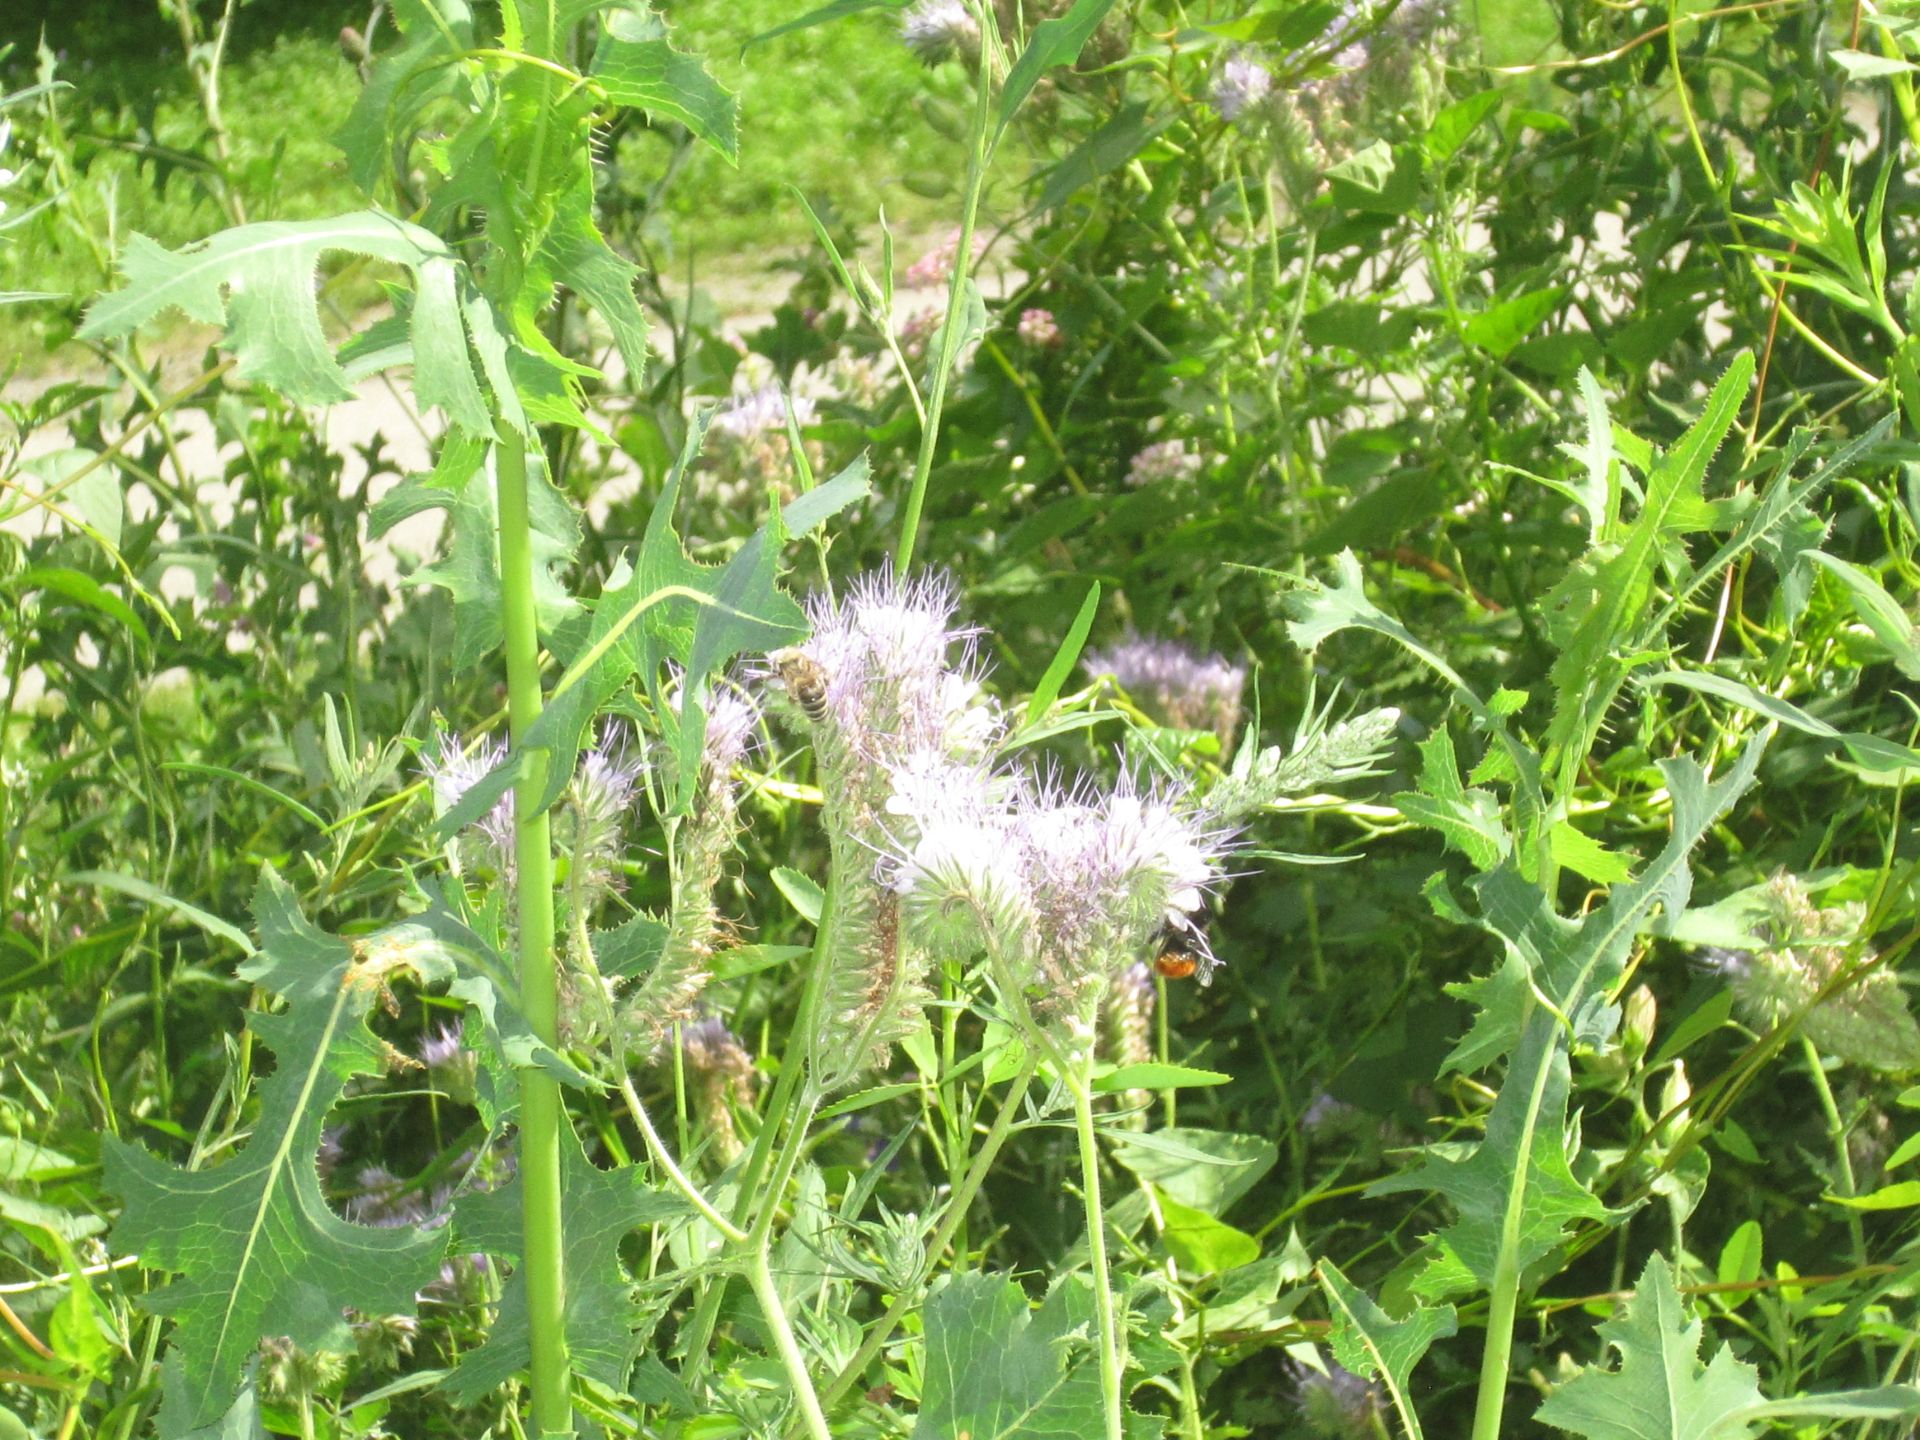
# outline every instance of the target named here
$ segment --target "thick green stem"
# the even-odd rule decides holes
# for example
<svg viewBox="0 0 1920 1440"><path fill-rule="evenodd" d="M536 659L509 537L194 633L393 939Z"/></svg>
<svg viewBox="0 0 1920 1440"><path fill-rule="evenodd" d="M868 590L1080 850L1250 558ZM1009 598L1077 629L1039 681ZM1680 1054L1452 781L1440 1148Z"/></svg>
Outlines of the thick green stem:
<svg viewBox="0 0 1920 1440"><path fill-rule="evenodd" d="M973 239L988 158L988 127L991 116L991 69L983 55L979 69L961 224L957 239L945 320L914 471L903 515L895 562L895 573L905 575L910 569L940 426L944 402L961 341L960 321L972 259Z"/></svg>
<svg viewBox="0 0 1920 1440"><path fill-rule="evenodd" d="M768 1259L768 1249L764 1239L749 1255L748 1275L793 1387L794 1395L812 1440L832 1440L832 1435L808 1375L805 1358L798 1345L772 1277Z"/></svg>
<svg viewBox="0 0 1920 1440"><path fill-rule="evenodd" d="M557 1080L530 1067L521 1071L520 1174L523 1191L524 1271L527 1283L531 1353L530 1380L534 1429L541 1436L573 1434L565 1311L560 1155L560 1130L565 1121ZM542 712L525 438L502 424L496 445L501 593L511 734L517 748ZM554 882L549 817L539 806L546 781L545 751L530 751L516 788L515 852L521 1003L530 1028L546 1045L558 1044L558 978L554 944Z"/></svg>
<svg viewBox="0 0 1920 1440"><path fill-rule="evenodd" d="M1123 1360L1112 1294L1104 1230L1104 1213L1101 1198L1098 1155L1088 1072L1073 1076L1069 1085L1073 1099L1089 1245L1099 1332L1099 1358L1107 1440L1123 1440Z"/></svg>

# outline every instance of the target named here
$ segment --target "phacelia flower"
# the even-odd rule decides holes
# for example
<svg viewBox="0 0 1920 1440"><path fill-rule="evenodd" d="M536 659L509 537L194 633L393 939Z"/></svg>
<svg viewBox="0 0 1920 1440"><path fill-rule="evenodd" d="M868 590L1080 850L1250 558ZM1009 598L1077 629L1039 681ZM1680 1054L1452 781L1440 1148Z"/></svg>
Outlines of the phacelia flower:
<svg viewBox="0 0 1920 1440"><path fill-rule="evenodd" d="M929 67L954 57L970 61L978 57L981 41L979 22L964 0L918 0L901 18L901 39L916 56Z"/></svg>
<svg viewBox="0 0 1920 1440"><path fill-rule="evenodd" d="M346 1203L347 1218L358 1223L378 1228L394 1228L423 1224L433 1219L418 1193L409 1190L406 1184L383 1165L371 1164L363 1167L356 1176L358 1191Z"/></svg>
<svg viewBox="0 0 1920 1440"><path fill-rule="evenodd" d="M582 756L573 779L568 814L572 825L565 841L571 865L576 868L574 889L579 903L590 908L595 901L621 887L626 823L640 796L645 765L622 726L611 721L604 726L595 745Z"/></svg>
<svg viewBox="0 0 1920 1440"><path fill-rule="evenodd" d="M453 736L442 733L424 754L422 768L433 789L436 816L445 816L474 785L498 767L507 755L507 741L503 738L481 742L470 751L463 750ZM497 873L510 878L513 872L514 842L514 793L509 788L482 817L473 822L473 828L483 842L484 857Z"/></svg>
<svg viewBox="0 0 1920 1440"><path fill-rule="evenodd" d="M749 1108L753 1102L757 1076L751 1055L720 1019L710 1017L685 1027L680 1034L686 1068L693 1081L695 1110L709 1139L720 1169L733 1162L743 1149L733 1116L733 1107Z"/></svg>
<svg viewBox="0 0 1920 1440"><path fill-rule="evenodd" d="M1227 59L1213 84L1212 105L1223 121L1233 122L1244 113L1261 105L1272 91L1272 76L1268 70L1243 53L1236 53Z"/></svg>
<svg viewBox="0 0 1920 1440"><path fill-rule="evenodd" d="M1130 461L1125 483L1136 488L1163 481L1191 479L1199 474L1203 463L1200 455L1188 449L1184 440L1171 439L1150 444L1137 453Z"/></svg>
<svg viewBox="0 0 1920 1440"><path fill-rule="evenodd" d="M1062 344L1063 334L1052 312L1043 308L1028 308L1022 312L1016 328L1017 337L1024 343L1035 348L1052 348Z"/></svg>
<svg viewBox="0 0 1920 1440"><path fill-rule="evenodd" d="M971 631L955 625L956 595L951 581L931 573L906 581L884 570L854 581L840 600L816 595L808 605L813 634L804 645L781 655L781 672L799 719L811 734L825 800L825 820L838 884L825 947L836 963L813 1047L815 1068L835 1081L851 1078L912 1028L925 997L924 972L929 960L923 945L902 942L901 894L881 857L893 857L917 843L921 829L913 816L888 806L895 796L896 773L946 762L977 766L998 730L997 712L979 689Z"/></svg>
<svg viewBox="0 0 1920 1440"><path fill-rule="evenodd" d="M1770 881L1764 897L1768 914L1761 927L1772 944L1754 951L1708 949L1700 957L1727 980L1740 1013L1752 1026L1770 1028L1798 1014L1803 1032L1820 1052L1873 1069L1899 1072L1920 1068L1920 1034L1897 976L1879 964L1860 967L1863 954L1857 947L1865 921L1864 907L1854 904L1822 909L1814 905L1804 881L1784 872ZM1842 989L1817 999L1843 970L1856 972Z"/></svg>
<svg viewBox="0 0 1920 1440"><path fill-rule="evenodd" d="M477 1077L477 1055L465 1045L462 1031L457 1025L442 1023L421 1037L416 1052L434 1084L458 1103L472 1103Z"/></svg>
<svg viewBox="0 0 1920 1440"><path fill-rule="evenodd" d="M790 401L795 421L803 428L815 422L817 411L816 403L805 395L789 395L777 381L737 394L722 405L712 418L711 427L716 434L740 444L748 444L770 433L785 434L788 424L788 406Z"/></svg>
<svg viewBox="0 0 1920 1440"><path fill-rule="evenodd" d="M1384 1399L1377 1385L1328 1360L1322 1370L1298 1361L1288 1361L1288 1368L1292 1372L1295 1404L1302 1421L1313 1434L1327 1440L1372 1440L1379 1432L1379 1422L1385 1414Z"/></svg>
<svg viewBox="0 0 1920 1440"><path fill-rule="evenodd" d="M1212 731L1229 746L1238 727L1248 669L1217 654L1200 653L1178 640L1145 637L1130 631L1110 648L1090 650L1083 655L1082 666L1092 675L1108 674L1155 719L1176 729Z"/></svg>

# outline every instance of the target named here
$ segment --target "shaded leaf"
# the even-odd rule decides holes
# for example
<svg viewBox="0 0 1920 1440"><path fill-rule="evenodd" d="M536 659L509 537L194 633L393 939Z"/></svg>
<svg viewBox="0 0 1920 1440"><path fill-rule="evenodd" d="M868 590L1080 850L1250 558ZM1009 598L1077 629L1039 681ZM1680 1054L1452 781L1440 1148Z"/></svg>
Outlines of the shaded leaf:
<svg viewBox="0 0 1920 1440"><path fill-rule="evenodd" d="M620 1265L619 1248L624 1237L638 1226L692 1213L683 1199L648 1187L638 1165L603 1171L588 1161L570 1122L563 1121L559 1139L564 1197L565 1324L569 1355L578 1374L617 1390L622 1389L639 1347L630 1285ZM524 1271L517 1269L507 1283L486 1342L466 1354L444 1386L457 1403L471 1404L509 1381L529 1364L530 1334ZM505 1260L517 1260L522 1247L521 1180L517 1178L495 1191L460 1197L454 1205L455 1227L463 1244Z"/></svg>
<svg viewBox="0 0 1920 1440"><path fill-rule="evenodd" d="M180 1272L181 1277L146 1297L148 1308L177 1322L174 1354L193 1361L169 1368L169 1411L183 1431L214 1424L233 1405L245 1364L265 1335L286 1336L302 1350L350 1347L345 1311L410 1315L416 1292L434 1280L445 1245L445 1233L408 1226L377 1228L347 1222L334 1213L320 1189L315 1158L328 1112L349 1080L385 1071L387 1048L363 1023L384 982L398 967L419 968L387 950L383 934L350 943L315 930L301 915L291 889L269 868L262 870L254 905L261 948L240 972L287 1002L284 1011L250 1015L248 1025L275 1055L275 1071L260 1086L261 1107L252 1138L223 1166L184 1171L112 1136L102 1142L107 1188L122 1197L125 1208L112 1237L122 1253L138 1253L145 1267Z"/></svg>
<svg viewBox="0 0 1920 1440"><path fill-rule="evenodd" d="M1415 1413L1407 1398L1410 1372L1436 1340L1452 1336L1458 1328L1453 1306L1418 1306L1402 1321L1391 1320L1364 1292L1353 1286L1331 1261L1322 1260L1316 1270L1333 1318L1331 1339L1337 1361L1355 1374L1380 1378L1411 1436L1418 1440L1422 1433Z"/></svg>

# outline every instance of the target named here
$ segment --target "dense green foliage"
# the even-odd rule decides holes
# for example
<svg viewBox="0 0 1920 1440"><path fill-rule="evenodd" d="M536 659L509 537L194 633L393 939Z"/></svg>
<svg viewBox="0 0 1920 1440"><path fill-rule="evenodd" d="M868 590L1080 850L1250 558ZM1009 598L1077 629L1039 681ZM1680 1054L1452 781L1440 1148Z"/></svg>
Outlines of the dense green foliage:
<svg viewBox="0 0 1920 1440"><path fill-rule="evenodd" d="M1773 2L1679 11L1490 0L1477 5L849 4L651 12L627 0L397 0L350 57L332 10L169 3L11 54L0 168L0 294L14 332L60 343L7 391L0 437L0 903L0 1435L624 1435L1729 1437L1909 1434L1920 1409L1920 1037L1904 981L1920 922L1909 783L1920 774L1920 340L1913 42L1902 16ZM779 242L791 289L745 320L700 265Z"/></svg>

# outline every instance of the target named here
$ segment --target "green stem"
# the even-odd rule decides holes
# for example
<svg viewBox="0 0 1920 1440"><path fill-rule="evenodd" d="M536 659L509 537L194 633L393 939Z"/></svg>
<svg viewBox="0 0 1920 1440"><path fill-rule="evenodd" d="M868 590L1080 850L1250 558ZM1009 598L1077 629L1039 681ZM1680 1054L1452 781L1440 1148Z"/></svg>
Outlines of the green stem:
<svg viewBox="0 0 1920 1440"><path fill-rule="evenodd" d="M938 357L909 492L901 523L901 532L895 558L895 573L905 576L911 565L949 381L960 346L959 318L971 267L973 238L988 157L987 129L990 116L991 68L983 59L979 69L962 215Z"/></svg>
<svg viewBox="0 0 1920 1440"><path fill-rule="evenodd" d="M870 1328L860 1348L825 1390L822 1397L825 1404L832 1405L854 1385L883 1348L904 1316L919 1301L921 1288L960 1227L1010 1131L1038 1064L1038 1054L1030 1050L979 1150L974 1155L965 1176L955 1191L926 1248L925 1257L912 1284L903 1287L877 1323Z"/></svg>
<svg viewBox="0 0 1920 1440"><path fill-rule="evenodd" d="M530 1383L534 1428L541 1436L573 1433L565 1311L560 1155L560 1135L564 1117L558 1082L540 1070L521 1070L520 1171L523 1187L524 1258L530 1322ZM542 712L542 704L525 438L501 423L496 447L501 593L511 735L517 749ZM547 1046L558 1044L558 978L554 947L554 884L549 815L540 805L546 781L546 751L531 750L516 788L515 848L521 1001L530 1028Z"/></svg>
<svg viewBox="0 0 1920 1440"><path fill-rule="evenodd" d="M1551 1072L1556 1039L1549 1038L1537 1061L1521 1134L1522 1138L1505 1201L1501 1234L1490 1286L1487 1332L1477 1393L1471 1440L1500 1440L1504 1402L1510 1376L1512 1346L1520 1281L1520 1233L1531 1161L1530 1153ZM1528 1025L1542 1024L1539 1012L1529 1006ZM1521 1078L1510 1074L1507 1084L1514 1084Z"/></svg>
<svg viewBox="0 0 1920 1440"><path fill-rule="evenodd" d="M1856 1180L1847 1143L1846 1127L1841 1117L1818 1050L1803 1034L1799 1040L1828 1129L1828 1136L1834 1152L1836 1172L1834 1189L1840 1197L1850 1199L1857 1195ZM1864 1267L1868 1262L1862 1221L1859 1213L1849 1207L1845 1213L1855 1267Z"/></svg>
<svg viewBox="0 0 1920 1440"><path fill-rule="evenodd" d="M760 1181L799 1085L829 958L826 952L836 900L837 880L830 874L799 1011L783 1051L780 1070L762 1123L740 1178L732 1220L737 1227L745 1225L761 1192ZM691 1386L701 1373L724 1292L723 1283L707 1286L696 1308L683 1353L683 1383Z"/></svg>
<svg viewBox="0 0 1920 1440"><path fill-rule="evenodd" d="M832 1434L807 1372L805 1357L800 1349L775 1286L768 1261L768 1249L763 1236L762 1241L749 1254L748 1275L793 1387L794 1396L813 1440L832 1440Z"/></svg>
<svg viewBox="0 0 1920 1440"><path fill-rule="evenodd" d="M1107 1440L1123 1440L1123 1362L1110 1282L1090 1084L1090 1064L1067 1082L1073 1099L1091 1263L1100 1340L1099 1357Z"/></svg>

